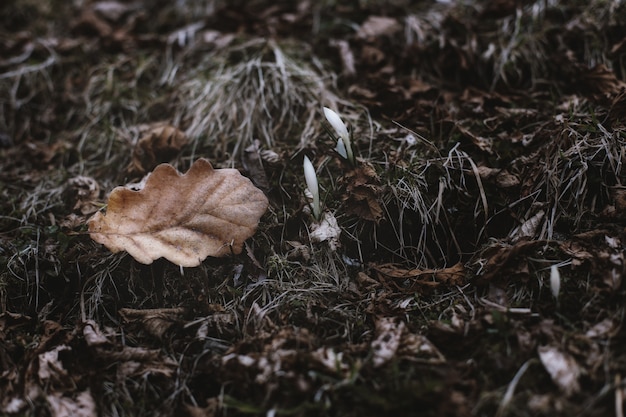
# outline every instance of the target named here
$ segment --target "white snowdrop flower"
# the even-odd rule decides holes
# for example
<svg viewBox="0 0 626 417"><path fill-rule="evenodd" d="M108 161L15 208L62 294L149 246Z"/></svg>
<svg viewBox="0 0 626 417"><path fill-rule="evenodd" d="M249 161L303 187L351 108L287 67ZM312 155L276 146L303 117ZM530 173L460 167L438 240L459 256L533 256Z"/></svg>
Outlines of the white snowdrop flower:
<svg viewBox="0 0 626 417"><path fill-rule="evenodd" d="M348 131L346 126L337 113L325 106L323 109L325 116L327 120L335 130L339 137L345 140L349 137Z"/></svg>
<svg viewBox="0 0 626 417"><path fill-rule="evenodd" d="M309 158L306 156L304 156L303 164L305 180L309 191L313 197L313 213L315 218L319 220L321 212L319 193L319 187L315 169Z"/></svg>
<svg viewBox="0 0 626 417"><path fill-rule="evenodd" d="M353 153L351 148L350 137L346 126L338 114L329 108L323 107L324 114L327 120L333 128L338 136L342 144L338 142L336 150L340 155L346 159L351 163L354 164L354 158Z"/></svg>
<svg viewBox="0 0 626 417"><path fill-rule="evenodd" d="M344 159L348 159L346 148L342 139L340 138L339 138L335 149Z"/></svg>
<svg viewBox="0 0 626 417"><path fill-rule="evenodd" d="M560 292L560 287L561 283L560 274L557 265L552 265L551 267L550 282L550 286L552 294L557 300Z"/></svg>

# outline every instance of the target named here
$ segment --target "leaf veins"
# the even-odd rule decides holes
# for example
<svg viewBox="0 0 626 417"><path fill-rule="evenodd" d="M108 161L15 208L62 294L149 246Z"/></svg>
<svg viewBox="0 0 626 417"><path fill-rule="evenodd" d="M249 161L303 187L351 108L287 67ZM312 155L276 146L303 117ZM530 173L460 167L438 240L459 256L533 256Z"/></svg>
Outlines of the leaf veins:
<svg viewBox="0 0 626 417"><path fill-rule="evenodd" d="M214 169L206 159L198 159L186 174L181 174L169 164L161 164L150 174L143 189L136 191L123 187L115 187L109 198L106 214L96 213L88 222L89 232L93 240L104 245L114 253L125 250L140 263L149 264L162 256L175 264L187 267L198 266L207 256L220 257L232 253L237 254L241 252L245 240L254 234L260 218L268 207L268 201L263 192L254 186L248 178L244 177L235 169Z"/></svg>

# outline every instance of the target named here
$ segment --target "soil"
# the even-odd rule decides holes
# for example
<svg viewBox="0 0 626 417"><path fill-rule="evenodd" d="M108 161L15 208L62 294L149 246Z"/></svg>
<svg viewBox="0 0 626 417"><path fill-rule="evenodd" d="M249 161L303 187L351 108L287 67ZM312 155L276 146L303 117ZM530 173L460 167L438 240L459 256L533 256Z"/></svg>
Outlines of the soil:
<svg viewBox="0 0 626 417"><path fill-rule="evenodd" d="M604 1L319 1L117 1L5 0L0 11L0 414L27 416L232 416L247 415L348 416L623 416L626 367L624 316L624 244L626 237L626 125L626 5ZM176 172L155 167L168 162L182 175L201 157L253 188L231 204L232 191L199 180L184 191ZM139 234L164 251L146 257L98 236L91 220L120 209L125 221L124 246ZM145 196L148 207L114 203L113 188L121 186L129 200ZM316 179L304 178L303 157L312 161ZM194 223L200 214L218 218L218 223ZM324 106L334 110L341 122L326 120ZM250 235L229 231L250 222ZM179 237L182 228L201 238ZM165 254L194 253L191 260Z"/></svg>

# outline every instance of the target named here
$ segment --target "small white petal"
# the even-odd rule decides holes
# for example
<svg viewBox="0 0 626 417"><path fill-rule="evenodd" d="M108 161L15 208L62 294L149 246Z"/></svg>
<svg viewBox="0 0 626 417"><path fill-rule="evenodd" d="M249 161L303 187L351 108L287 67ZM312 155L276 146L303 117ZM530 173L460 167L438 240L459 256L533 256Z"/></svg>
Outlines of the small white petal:
<svg viewBox="0 0 626 417"><path fill-rule="evenodd" d="M348 131L346 126L337 113L330 109L324 106L323 110L325 116L327 120L335 130L338 136L345 140L343 141L348 140L349 136Z"/></svg>
<svg viewBox="0 0 626 417"><path fill-rule="evenodd" d="M550 282L551 291L554 297L558 298L560 291L560 286L561 282L560 275L558 268L556 265L552 265L551 267Z"/></svg>
<svg viewBox="0 0 626 417"><path fill-rule="evenodd" d="M305 179L307 186L307 188L313 197L313 213L315 218L319 219L321 211L320 201L319 194L319 187L315 169L309 158L305 155L303 163Z"/></svg>
<svg viewBox="0 0 626 417"><path fill-rule="evenodd" d="M341 138L339 139L338 139L336 148L334 149L345 159L347 159L348 158L346 148L343 140Z"/></svg>
<svg viewBox="0 0 626 417"><path fill-rule="evenodd" d="M306 155L303 162L304 172L307 187L314 197L318 193L318 183L315 170L309 158Z"/></svg>

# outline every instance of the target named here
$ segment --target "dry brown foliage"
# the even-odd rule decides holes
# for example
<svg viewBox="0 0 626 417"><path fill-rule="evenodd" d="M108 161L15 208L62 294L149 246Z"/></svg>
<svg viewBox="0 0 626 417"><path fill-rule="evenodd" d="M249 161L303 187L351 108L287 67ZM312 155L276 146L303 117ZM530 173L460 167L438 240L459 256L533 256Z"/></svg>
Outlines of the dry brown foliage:
<svg viewBox="0 0 626 417"><path fill-rule="evenodd" d="M188 141L184 133L175 127L168 125L158 125L150 128L139 140L133 151L132 160L127 169L131 174L142 174L155 168L159 163L169 161L186 145Z"/></svg>
<svg viewBox="0 0 626 417"><path fill-rule="evenodd" d="M0 416L624 416L626 377L626 2L589 1L64 1L10 0L0 3ZM126 250L151 266L97 249L85 231L86 218L101 209L105 192L150 173L160 162L188 168L199 156L208 157L215 168L238 168L250 181L232 170L214 170L205 160L183 175L170 166L162 166L134 189L130 184L113 191L106 214L98 213L90 223L92 236L116 251ZM322 106L335 108L348 125L356 164L343 163L335 151L335 138L325 134ZM314 223L307 208L301 162L302 154L314 159L324 210ZM263 225L242 247L271 200ZM152 261L163 255L179 265L202 264L185 271L165 260ZM208 255L242 254L201 261Z"/></svg>
<svg viewBox="0 0 626 417"><path fill-rule="evenodd" d="M134 191L125 187L116 187L110 195L106 214L97 213L88 221L90 237L115 252L127 251L139 262L149 264L162 256L177 265L188 267L198 266L207 256L221 257L232 253L237 254L241 252L245 240L254 234L260 218L268 207L268 201L265 195L235 169L225 169L215 170L206 159L198 159L186 174L182 175L169 164L162 164L153 171L142 190Z"/></svg>

